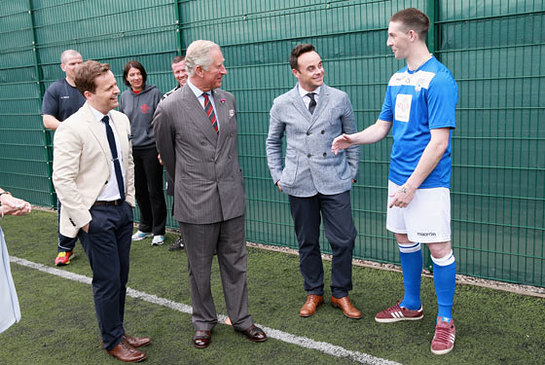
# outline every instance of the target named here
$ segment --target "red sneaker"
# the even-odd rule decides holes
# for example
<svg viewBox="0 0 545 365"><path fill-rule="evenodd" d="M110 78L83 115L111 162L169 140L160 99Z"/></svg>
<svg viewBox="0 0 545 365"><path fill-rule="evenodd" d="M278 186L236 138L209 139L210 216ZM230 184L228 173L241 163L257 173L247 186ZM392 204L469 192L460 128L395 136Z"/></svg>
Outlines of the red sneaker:
<svg viewBox="0 0 545 365"><path fill-rule="evenodd" d="M400 301L398 301L396 305L392 307L386 309L378 313L375 317L375 321L382 323L389 323L401 321L406 320L419 320L423 318L423 309L422 305L418 310L410 310L404 307L399 306Z"/></svg>
<svg viewBox="0 0 545 365"><path fill-rule="evenodd" d="M448 322L443 320L443 317L439 317L437 320L436 328L434 337L431 343L431 351L433 354L440 355L445 354L449 352L453 349L455 340L455 327L453 319L449 319Z"/></svg>
<svg viewBox="0 0 545 365"><path fill-rule="evenodd" d="M67 252L59 252L54 262L56 266L61 266L68 265L70 262L70 257L74 256L73 255L73 251L69 251Z"/></svg>

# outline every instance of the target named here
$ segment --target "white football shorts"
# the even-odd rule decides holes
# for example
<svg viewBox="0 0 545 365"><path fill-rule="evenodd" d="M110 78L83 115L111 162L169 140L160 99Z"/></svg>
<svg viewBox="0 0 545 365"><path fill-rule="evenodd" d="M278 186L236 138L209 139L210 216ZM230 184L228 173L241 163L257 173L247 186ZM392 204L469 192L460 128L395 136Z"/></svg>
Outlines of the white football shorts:
<svg viewBox="0 0 545 365"><path fill-rule="evenodd" d="M414 197L407 207L403 208L396 207L388 208L392 200L391 195L401 188L398 184L388 181L388 199L386 228L393 233L406 234L411 242L428 243L446 242L451 240L451 226L450 228L451 214L450 190L445 187L425 189L417 189Z"/></svg>

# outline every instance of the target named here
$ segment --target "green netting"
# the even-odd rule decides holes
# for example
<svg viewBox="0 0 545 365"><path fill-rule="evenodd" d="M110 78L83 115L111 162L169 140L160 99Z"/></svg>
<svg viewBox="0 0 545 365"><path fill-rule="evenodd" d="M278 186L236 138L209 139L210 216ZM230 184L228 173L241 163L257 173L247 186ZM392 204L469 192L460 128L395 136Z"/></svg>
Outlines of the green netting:
<svg viewBox="0 0 545 365"><path fill-rule="evenodd" d="M434 23L429 36L430 47L438 58L451 69L458 83L460 96L457 112L457 128L453 136L453 171L452 188L453 240L459 273L505 281L544 286L545 196L545 71L545 4L543 0L494 0L483 2L465 0L375 1L338 0L322 1L195 0L115 1L16 0L3 3L0 13L0 40L3 46L0 52L0 185L35 204L53 206L55 198L50 179L51 135L43 132L40 113L41 98L46 87L63 75L59 67L59 55L64 49L75 48L88 58L110 63L122 90L121 69L128 59L140 59L148 73L148 82L157 85L164 93L176 85L170 70L170 59L196 39L211 39L222 46L229 74L224 78L224 88L234 93L238 106L240 160L245 177L247 198L247 237L251 241L274 245L297 247L287 199L274 188L266 165L265 140L268 128L268 113L274 98L290 89L295 83L287 62L289 51L299 42L313 42L323 58L328 84L346 91L351 97L359 130L369 125L378 117L389 76L403 64L395 60L386 44L386 31L389 17L396 11L408 7L417 7L428 13ZM386 183L392 138L388 138L380 143L362 148L359 179L352 192L354 218L359 232L355 252L356 257L383 262L398 263L398 253L392 235L385 230ZM328 243L323 238L321 247L329 253ZM168 226L177 227L177 223L169 216Z"/></svg>

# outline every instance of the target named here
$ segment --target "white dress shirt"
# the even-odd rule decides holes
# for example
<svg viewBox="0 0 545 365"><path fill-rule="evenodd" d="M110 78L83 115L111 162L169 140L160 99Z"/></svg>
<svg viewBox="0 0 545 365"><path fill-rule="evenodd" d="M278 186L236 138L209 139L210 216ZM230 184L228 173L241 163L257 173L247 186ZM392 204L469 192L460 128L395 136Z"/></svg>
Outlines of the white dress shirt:
<svg viewBox="0 0 545 365"><path fill-rule="evenodd" d="M112 201L120 199L121 197L117 183L115 172L114 162L112 159L110 162L110 176L107 183L97 198L98 201ZM126 180L125 176L126 174L123 167L123 155L117 132L114 124L110 115L108 114L110 121L109 123L111 127L113 132L122 173L123 177L123 181L125 182L124 186L126 186ZM105 123L102 122L102 119L105 115L100 112L89 105L89 106L102 129L104 133L104 137L107 142L106 128Z"/></svg>
<svg viewBox="0 0 545 365"><path fill-rule="evenodd" d="M307 109L309 108L309 105L311 100L309 96L308 95L309 91L304 90L300 85L298 85L298 89L299 93L303 100ZM318 103L319 98L318 96L320 92L321 88L321 86L312 91L311 92L315 94L314 96L314 100Z"/></svg>

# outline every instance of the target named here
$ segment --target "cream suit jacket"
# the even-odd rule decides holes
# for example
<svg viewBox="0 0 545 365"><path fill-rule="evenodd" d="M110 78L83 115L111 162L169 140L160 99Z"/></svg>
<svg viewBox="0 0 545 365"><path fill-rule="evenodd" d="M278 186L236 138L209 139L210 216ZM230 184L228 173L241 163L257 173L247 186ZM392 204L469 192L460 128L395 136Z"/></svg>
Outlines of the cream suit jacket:
<svg viewBox="0 0 545 365"><path fill-rule="evenodd" d="M96 119L89 106L86 102L77 112L61 123L55 133L54 141L53 182L59 199L61 203L60 220L60 233L68 237L75 237L80 229L92 220L89 210L110 178L115 179L115 176L110 177L110 163L112 156L104 129ZM131 148L129 140L130 134L130 123L126 115L112 109L110 116L117 133L123 159L123 168L125 172L126 200L131 206L135 207L134 188L134 167Z"/></svg>

